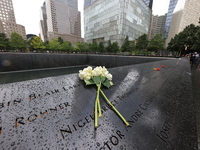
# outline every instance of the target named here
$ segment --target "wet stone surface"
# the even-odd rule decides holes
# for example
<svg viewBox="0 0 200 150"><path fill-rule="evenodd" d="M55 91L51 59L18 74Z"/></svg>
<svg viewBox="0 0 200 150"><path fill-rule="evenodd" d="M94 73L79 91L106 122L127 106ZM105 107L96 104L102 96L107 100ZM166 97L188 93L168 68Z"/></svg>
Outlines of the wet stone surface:
<svg viewBox="0 0 200 150"><path fill-rule="evenodd" d="M129 122L131 126L127 127L105 102L102 96L100 100L103 112L103 117L99 119L99 127L94 130L94 104L96 89L94 86L87 86L78 78L78 74L73 74L46 78L0 85L0 149L3 150L11 149L22 150L28 149L33 150L47 149L54 150L105 150L170 150L174 149L179 150L197 150L197 141L194 105L192 94L192 87L189 63L187 59L173 59L129 66L119 67L108 69L113 76L114 85L110 89L102 88L102 89L113 104ZM156 67L161 68L160 72L152 69ZM161 65L167 66L163 69Z"/></svg>

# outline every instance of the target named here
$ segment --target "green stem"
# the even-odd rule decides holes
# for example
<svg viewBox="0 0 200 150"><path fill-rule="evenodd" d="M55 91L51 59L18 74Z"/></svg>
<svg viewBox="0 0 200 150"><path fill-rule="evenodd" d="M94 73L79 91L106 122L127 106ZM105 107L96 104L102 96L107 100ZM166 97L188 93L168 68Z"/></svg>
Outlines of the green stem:
<svg viewBox="0 0 200 150"><path fill-rule="evenodd" d="M107 102L117 114L122 120L126 125L127 126L129 126L129 124L125 119L119 112L112 104L109 100L101 89L100 90L100 91L104 97Z"/></svg>
<svg viewBox="0 0 200 150"><path fill-rule="evenodd" d="M95 117L95 128L99 127L98 126L98 116L97 107L98 103L96 99L95 102L95 109L94 113Z"/></svg>
<svg viewBox="0 0 200 150"><path fill-rule="evenodd" d="M97 102L98 110L99 117L102 117L101 105L100 104L99 94L101 86L101 83L97 85L97 94L96 98Z"/></svg>

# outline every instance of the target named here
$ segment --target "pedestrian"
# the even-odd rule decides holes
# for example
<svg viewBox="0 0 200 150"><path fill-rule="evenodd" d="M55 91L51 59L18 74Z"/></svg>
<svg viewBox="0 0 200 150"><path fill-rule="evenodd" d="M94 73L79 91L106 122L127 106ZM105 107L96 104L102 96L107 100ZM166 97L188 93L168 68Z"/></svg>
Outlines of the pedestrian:
<svg viewBox="0 0 200 150"><path fill-rule="evenodd" d="M190 58L190 66L196 65L195 64L195 58L196 60L195 54L191 53Z"/></svg>
<svg viewBox="0 0 200 150"><path fill-rule="evenodd" d="M195 51L196 57L196 63L200 62L199 61L199 54L196 52Z"/></svg>

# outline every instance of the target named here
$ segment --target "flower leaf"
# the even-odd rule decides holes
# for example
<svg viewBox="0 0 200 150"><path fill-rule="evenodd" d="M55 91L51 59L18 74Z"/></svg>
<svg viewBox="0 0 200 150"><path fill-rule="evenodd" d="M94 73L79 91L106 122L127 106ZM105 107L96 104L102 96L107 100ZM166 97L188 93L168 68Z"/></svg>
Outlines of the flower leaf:
<svg viewBox="0 0 200 150"><path fill-rule="evenodd" d="M104 76L103 76L100 78L102 83L106 81L104 80L108 79Z"/></svg>
<svg viewBox="0 0 200 150"><path fill-rule="evenodd" d="M114 85L113 82L109 81L110 80L106 79L105 82L101 83L108 88L113 85Z"/></svg>
<svg viewBox="0 0 200 150"><path fill-rule="evenodd" d="M93 80L91 79L89 80L85 80L83 81L87 84L85 85L90 85L95 84Z"/></svg>
<svg viewBox="0 0 200 150"><path fill-rule="evenodd" d="M111 80L110 83L111 86L114 85L114 84Z"/></svg>
<svg viewBox="0 0 200 150"><path fill-rule="evenodd" d="M95 84L99 84L101 81L100 77L99 76L95 76L92 78Z"/></svg>

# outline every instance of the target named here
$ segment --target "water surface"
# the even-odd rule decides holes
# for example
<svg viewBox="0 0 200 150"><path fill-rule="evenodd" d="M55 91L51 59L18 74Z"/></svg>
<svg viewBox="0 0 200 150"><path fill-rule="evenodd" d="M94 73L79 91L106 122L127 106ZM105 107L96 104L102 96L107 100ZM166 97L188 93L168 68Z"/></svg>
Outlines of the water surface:
<svg viewBox="0 0 200 150"><path fill-rule="evenodd" d="M28 70L15 71L7 72L1 72L0 75L0 84L3 84L17 82L23 81L36 79L48 77L63 75L75 73L79 73L79 71L88 66L70 66L72 67L67 67L49 68L40 69Z"/></svg>

